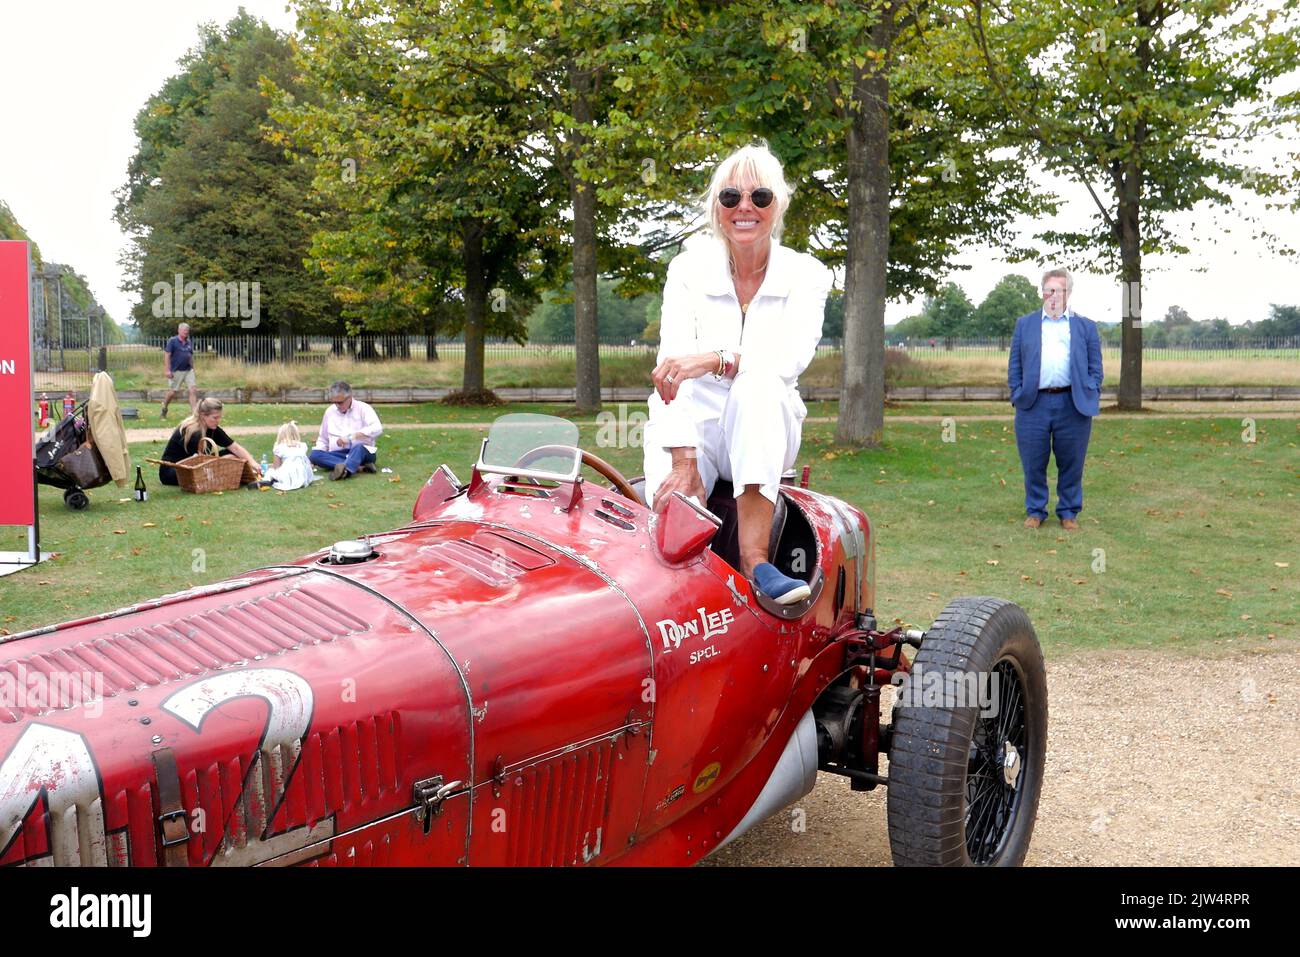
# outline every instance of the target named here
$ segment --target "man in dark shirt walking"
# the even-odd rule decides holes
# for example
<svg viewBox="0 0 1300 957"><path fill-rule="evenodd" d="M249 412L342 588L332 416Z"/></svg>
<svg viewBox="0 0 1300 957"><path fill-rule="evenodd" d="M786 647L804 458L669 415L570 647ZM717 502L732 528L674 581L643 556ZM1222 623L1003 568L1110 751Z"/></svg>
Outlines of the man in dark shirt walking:
<svg viewBox="0 0 1300 957"><path fill-rule="evenodd" d="M179 390L188 387L189 404L192 412L197 403L196 384L192 355L192 343L189 338L189 324L181 323L178 327L178 334L168 339L164 347L165 357L165 372L167 380L167 391L161 407L160 417L166 419L169 404Z"/></svg>

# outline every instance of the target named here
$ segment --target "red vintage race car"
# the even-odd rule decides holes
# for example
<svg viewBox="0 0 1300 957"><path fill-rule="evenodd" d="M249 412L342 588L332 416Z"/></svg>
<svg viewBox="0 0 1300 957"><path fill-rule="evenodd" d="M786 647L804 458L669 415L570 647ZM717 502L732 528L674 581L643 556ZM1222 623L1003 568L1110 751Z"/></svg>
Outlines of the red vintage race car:
<svg viewBox="0 0 1300 957"><path fill-rule="evenodd" d="M788 607L769 602L737 570L734 499L723 482L705 507L676 494L658 515L644 507L638 486L578 445L576 425L542 415L499 418L466 485L441 465L421 489L410 524L228 580L100 615L0 639L0 666L11 693L0 705L0 864L192 866L278 864L473 865L693 864L812 790L819 771L848 777L858 792L886 784L893 859L908 864L1018 864L1026 854L1041 788L1046 738L1046 683L1039 641L1020 607L994 598L958 598L926 632L876 627L873 530L865 513L839 500L790 483L781 489L771 537L773 563L812 586L808 600ZM890 723L881 722L881 689L900 684ZM610 484L582 480L584 464Z"/></svg>

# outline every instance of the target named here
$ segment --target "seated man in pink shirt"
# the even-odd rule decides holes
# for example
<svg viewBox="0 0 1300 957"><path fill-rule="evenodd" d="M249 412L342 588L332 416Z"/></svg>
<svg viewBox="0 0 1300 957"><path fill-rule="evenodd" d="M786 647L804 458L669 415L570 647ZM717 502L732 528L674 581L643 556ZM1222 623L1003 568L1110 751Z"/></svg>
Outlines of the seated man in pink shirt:
<svg viewBox="0 0 1300 957"><path fill-rule="evenodd" d="M308 455L313 465L331 470L331 480L349 479L358 472L376 473L377 452L375 441L383 430L378 416L369 404L353 398L350 385L343 381L336 381L329 388L327 396L330 405L325 412L315 446Z"/></svg>

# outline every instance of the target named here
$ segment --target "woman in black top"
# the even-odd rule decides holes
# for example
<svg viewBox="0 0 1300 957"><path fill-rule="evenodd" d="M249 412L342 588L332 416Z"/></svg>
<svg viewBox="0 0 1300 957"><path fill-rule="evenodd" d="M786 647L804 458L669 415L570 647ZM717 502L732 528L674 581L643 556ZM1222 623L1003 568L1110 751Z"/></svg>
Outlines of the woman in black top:
<svg viewBox="0 0 1300 957"><path fill-rule="evenodd" d="M255 474L260 475L262 469L248 452L219 427L224 407L219 399L209 397L200 401L192 414L181 422L170 438L162 456L163 461L177 462L201 451L202 440L205 436L212 439L218 447L218 454L233 454L249 463ZM179 485L175 469L167 466L159 466L159 480L163 485Z"/></svg>

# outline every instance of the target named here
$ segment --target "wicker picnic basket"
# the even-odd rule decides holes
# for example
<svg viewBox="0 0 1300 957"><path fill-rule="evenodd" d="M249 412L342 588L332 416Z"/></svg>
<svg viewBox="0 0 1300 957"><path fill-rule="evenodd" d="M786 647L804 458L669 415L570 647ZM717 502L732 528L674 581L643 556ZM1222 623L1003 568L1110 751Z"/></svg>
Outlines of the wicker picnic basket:
<svg viewBox="0 0 1300 957"><path fill-rule="evenodd" d="M206 447L212 450L211 454L201 451L175 463L152 459L146 460L152 463L169 466L175 469L179 486L185 491L198 494L237 489L256 477L243 459L233 455L222 456L217 454L217 445L209 436L204 436L200 443L200 451Z"/></svg>

